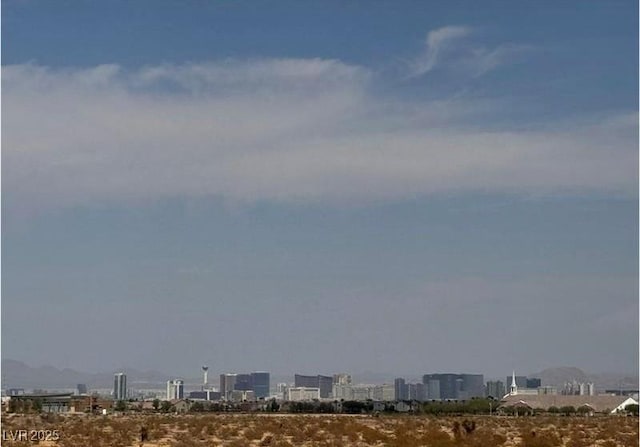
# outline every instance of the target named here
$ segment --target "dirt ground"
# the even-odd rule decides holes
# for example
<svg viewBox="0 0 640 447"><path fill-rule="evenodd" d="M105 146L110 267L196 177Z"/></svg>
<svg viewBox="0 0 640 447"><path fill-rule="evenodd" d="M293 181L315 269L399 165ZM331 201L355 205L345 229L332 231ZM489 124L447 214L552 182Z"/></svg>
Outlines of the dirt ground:
<svg viewBox="0 0 640 447"><path fill-rule="evenodd" d="M574 417L549 416L521 417L480 416L474 417L438 417L413 415L388 416L257 414L147 415L91 416L86 415L42 416L4 415L2 419L2 446L8 446L105 447L125 447L142 445L146 447L249 446L268 446L272 447L295 446L311 447L370 446L410 447L415 446L441 447L454 446L485 447L592 447L625 447L638 446L638 418L610 416ZM140 444L140 434L143 427L147 434L147 440ZM27 436L45 439L18 439L26 432Z"/></svg>

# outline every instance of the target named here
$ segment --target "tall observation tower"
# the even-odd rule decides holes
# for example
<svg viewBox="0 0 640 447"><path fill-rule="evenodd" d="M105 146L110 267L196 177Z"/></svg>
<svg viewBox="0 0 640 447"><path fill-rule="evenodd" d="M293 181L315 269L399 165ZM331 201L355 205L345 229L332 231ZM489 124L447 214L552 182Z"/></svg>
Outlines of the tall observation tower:
<svg viewBox="0 0 640 447"><path fill-rule="evenodd" d="M203 388L207 388L208 384L208 371L209 367L207 366L202 366L203 376Z"/></svg>

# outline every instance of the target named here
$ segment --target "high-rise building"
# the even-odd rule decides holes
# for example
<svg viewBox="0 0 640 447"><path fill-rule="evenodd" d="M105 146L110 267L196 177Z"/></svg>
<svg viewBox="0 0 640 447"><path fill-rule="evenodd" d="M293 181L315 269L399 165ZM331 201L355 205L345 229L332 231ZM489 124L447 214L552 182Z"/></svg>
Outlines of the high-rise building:
<svg viewBox="0 0 640 447"><path fill-rule="evenodd" d="M481 374L461 374L462 382L462 387L461 392L458 397L460 399L470 399L476 397L484 397L484 376Z"/></svg>
<svg viewBox="0 0 640 447"><path fill-rule="evenodd" d="M167 395L166 400L176 400L184 398L184 381L179 379L176 379L167 381Z"/></svg>
<svg viewBox="0 0 640 447"><path fill-rule="evenodd" d="M256 399L267 398L270 394L270 372L259 371L257 372L251 372L253 389Z"/></svg>
<svg viewBox="0 0 640 447"><path fill-rule="evenodd" d="M354 387L350 384L334 384L332 388L332 397L337 400L353 400L353 393L352 388Z"/></svg>
<svg viewBox="0 0 640 447"><path fill-rule="evenodd" d="M116 373L114 376L114 383L113 396L114 400L118 401L127 399L127 377L125 373Z"/></svg>
<svg viewBox="0 0 640 447"><path fill-rule="evenodd" d="M255 401L255 395L253 390L234 390L231 391L227 400L235 402L251 401Z"/></svg>
<svg viewBox="0 0 640 447"><path fill-rule="evenodd" d="M253 390L253 383L251 374L245 374L241 373L236 375L235 383L233 389L240 391L246 391Z"/></svg>
<svg viewBox="0 0 640 447"><path fill-rule="evenodd" d="M258 371L259 372L232 374L220 374L220 392L224 399L231 400L231 391L252 391L248 394L244 394L244 396L250 396L251 400L269 397L270 391L270 372ZM241 395L236 393L234 399Z"/></svg>
<svg viewBox="0 0 640 447"><path fill-rule="evenodd" d="M487 381L485 391L485 396L488 397L490 396L494 398L499 400L506 395L506 391L504 383L501 381Z"/></svg>
<svg viewBox="0 0 640 447"><path fill-rule="evenodd" d="M541 385L541 379L539 378L527 378L526 381L526 388L532 389L536 389L540 387Z"/></svg>
<svg viewBox="0 0 640 447"><path fill-rule="evenodd" d="M430 399L457 399L457 385L456 381L458 378L458 374L429 374L423 376L423 382L426 386L432 381L438 381L439 397L433 397L429 396Z"/></svg>
<svg viewBox="0 0 640 447"><path fill-rule="evenodd" d="M423 376L423 383L428 390L427 395L427 399L460 399L464 400L476 397L480 397L484 396L484 377L480 374L456 374L446 373L444 374L427 374Z"/></svg>
<svg viewBox="0 0 640 447"><path fill-rule="evenodd" d="M407 389L407 400L425 401L426 397L425 386L423 383L411 383L406 385Z"/></svg>
<svg viewBox="0 0 640 447"><path fill-rule="evenodd" d="M407 400L408 398L408 388L404 378L396 378L394 381L395 394L395 398L398 400Z"/></svg>
<svg viewBox="0 0 640 447"><path fill-rule="evenodd" d="M575 381L574 382L565 384L565 389L563 390L563 394L583 395L591 395L591 396L595 395L595 387L593 383L584 383L586 382L579 383Z"/></svg>
<svg viewBox="0 0 640 447"><path fill-rule="evenodd" d="M427 395L426 398L429 400L441 400L440 385L440 381L436 379L427 378L424 383Z"/></svg>
<svg viewBox="0 0 640 447"><path fill-rule="evenodd" d="M87 393L87 385L85 384L77 384L77 388L76 391L78 395L86 395Z"/></svg>
<svg viewBox="0 0 640 447"><path fill-rule="evenodd" d="M352 379L351 375L345 373L341 373L339 374L334 374L333 379L333 385L348 385L352 383Z"/></svg>
<svg viewBox="0 0 640 447"><path fill-rule="evenodd" d="M393 401L397 400L395 392L395 384L384 384L382 385L378 385L373 388L373 399L379 401Z"/></svg>
<svg viewBox="0 0 640 447"><path fill-rule="evenodd" d="M309 376L305 375L295 374L294 379L294 385L296 388L301 387L315 388L319 388L321 398L327 398L331 396L333 383L333 377L320 375L314 376Z"/></svg>
<svg viewBox="0 0 640 447"><path fill-rule="evenodd" d="M519 388L528 388L527 383L527 377L525 376L515 376L515 383L518 389ZM512 375L506 376L506 379L505 384L507 384L507 387L511 387L513 379L513 373Z"/></svg>
<svg viewBox="0 0 640 447"><path fill-rule="evenodd" d="M230 394L234 389L236 381L237 374L220 374L220 392L223 399L228 400L230 396Z"/></svg>
<svg viewBox="0 0 640 447"><path fill-rule="evenodd" d="M287 389L287 400L292 401L305 401L316 400L320 398L320 389L316 387L295 387Z"/></svg>
<svg viewBox="0 0 640 447"><path fill-rule="evenodd" d="M286 383L278 383L276 387L276 391L281 398L285 400L288 399L288 391L289 385Z"/></svg>
<svg viewBox="0 0 640 447"><path fill-rule="evenodd" d="M320 375L318 377L318 386L320 389L320 398L327 398L331 397L333 381L333 377Z"/></svg>

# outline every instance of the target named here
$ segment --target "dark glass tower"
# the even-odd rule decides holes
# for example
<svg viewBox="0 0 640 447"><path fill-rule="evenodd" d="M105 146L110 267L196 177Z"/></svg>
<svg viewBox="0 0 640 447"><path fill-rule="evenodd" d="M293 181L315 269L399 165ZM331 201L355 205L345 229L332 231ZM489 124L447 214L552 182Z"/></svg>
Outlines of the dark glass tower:
<svg viewBox="0 0 640 447"><path fill-rule="evenodd" d="M267 398L270 393L270 373L260 371L251 373L253 388L254 393L256 398Z"/></svg>

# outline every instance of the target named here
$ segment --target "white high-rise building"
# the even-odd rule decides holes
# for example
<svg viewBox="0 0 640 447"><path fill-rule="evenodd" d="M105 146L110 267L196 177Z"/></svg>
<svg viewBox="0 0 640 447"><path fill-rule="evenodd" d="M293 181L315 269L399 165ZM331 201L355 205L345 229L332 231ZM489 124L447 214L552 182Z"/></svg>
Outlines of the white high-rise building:
<svg viewBox="0 0 640 447"><path fill-rule="evenodd" d="M333 377L333 385L349 385L352 383L352 379L351 375L345 373L341 373L339 374L334 374Z"/></svg>
<svg viewBox="0 0 640 447"><path fill-rule="evenodd" d="M238 374L220 374L220 390L222 398L226 400L230 399L231 392L235 390L236 381Z"/></svg>
<svg viewBox="0 0 640 447"><path fill-rule="evenodd" d="M276 392L279 397L284 400L287 400L288 396L288 391L289 385L286 383L278 383L276 387Z"/></svg>
<svg viewBox="0 0 640 447"><path fill-rule="evenodd" d="M292 401L303 401L320 400L320 389L317 387L292 387L287 390L288 397L287 400Z"/></svg>
<svg viewBox="0 0 640 447"><path fill-rule="evenodd" d="M113 396L114 400L118 401L127 399L127 377L125 373L116 373L114 376L114 383Z"/></svg>
<svg viewBox="0 0 640 447"><path fill-rule="evenodd" d="M176 400L184 398L184 381L177 379L167 381L167 400Z"/></svg>

